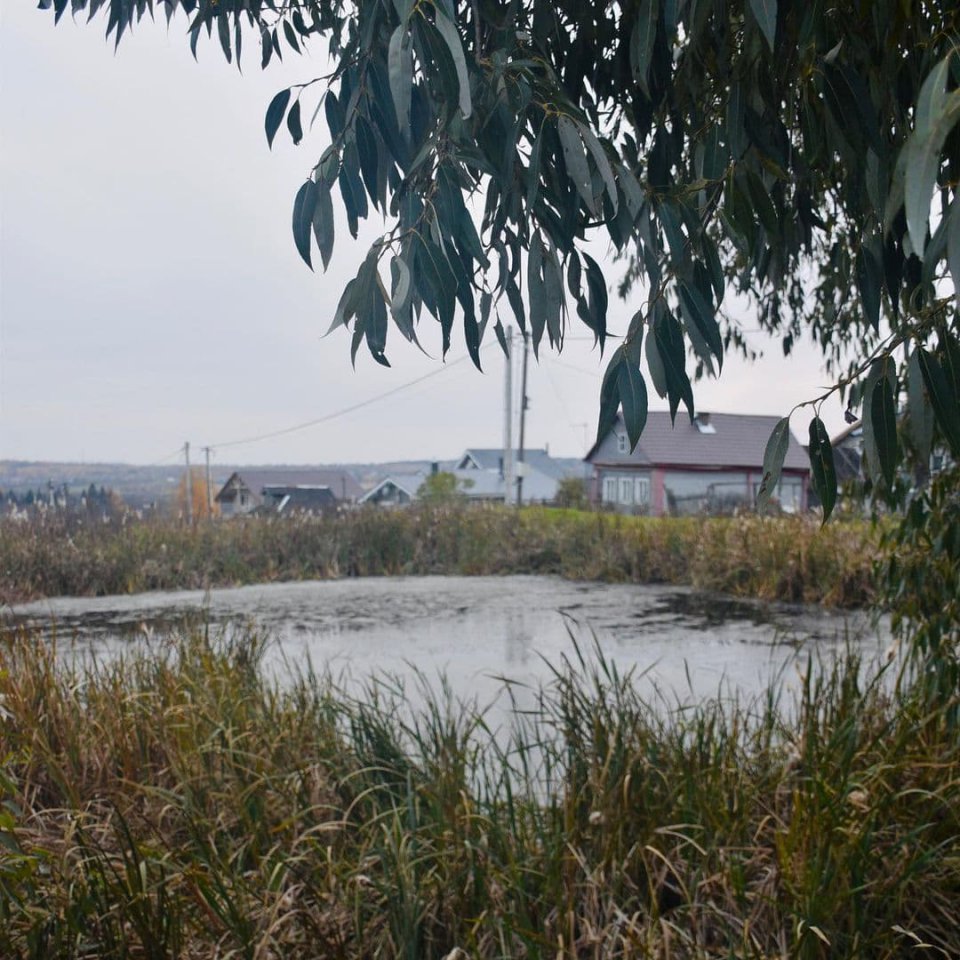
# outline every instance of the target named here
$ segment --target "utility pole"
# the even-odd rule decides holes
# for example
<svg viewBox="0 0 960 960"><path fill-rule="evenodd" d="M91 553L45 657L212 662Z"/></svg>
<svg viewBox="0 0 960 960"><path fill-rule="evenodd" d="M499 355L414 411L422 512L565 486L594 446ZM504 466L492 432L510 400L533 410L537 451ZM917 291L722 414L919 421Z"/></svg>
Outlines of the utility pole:
<svg viewBox="0 0 960 960"><path fill-rule="evenodd" d="M192 483L190 460L190 446L189 442L185 442L184 446L185 464L185 470L186 512L188 524L192 526L193 520Z"/></svg>
<svg viewBox="0 0 960 960"><path fill-rule="evenodd" d="M523 331L523 356L521 382L521 396L518 459L517 500L517 505L521 507L522 501L525 457L525 415L528 407L527 386L527 380L529 341L526 331Z"/></svg>
<svg viewBox="0 0 960 960"><path fill-rule="evenodd" d="M208 521L212 520L213 515L212 510L212 495L211 478L210 461L211 449L208 445L203 448L205 455L205 472L206 484L207 516Z"/></svg>
<svg viewBox="0 0 960 960"><path fill-rule="evenodd" d="M513 335L512 326L506 330L505 347L504 414L503 462L504 500L505 505L511 505L515 502L512 433L512 347Z"/></svg>

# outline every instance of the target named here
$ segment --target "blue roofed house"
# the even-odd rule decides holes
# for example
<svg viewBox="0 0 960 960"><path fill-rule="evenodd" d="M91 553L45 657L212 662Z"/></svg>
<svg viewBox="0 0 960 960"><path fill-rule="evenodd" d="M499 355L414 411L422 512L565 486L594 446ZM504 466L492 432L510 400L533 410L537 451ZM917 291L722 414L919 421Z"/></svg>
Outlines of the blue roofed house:
<svg viewBox="0 0 960 960"><path fill-rule="evenodd" d="M521 468L518 449L513 451L513 468L515 477L523 473L522 499L524 503L552 503L556 498L560 481L572 476L588 479L589 473L583 462L576 458L552 458L547 449L525 449ZM500 448L468 448L460 458L452 471L461 482L461 489L468 498L474 500L505 501L504 450Z"/></svg>
<svg viewBox="0 0 960 960"><path fill-rule="evenodd" d="M457 479L457 492L467 500L477 502L504 502L506 498L506 483L504 473L504 451L500 448L469 448L457 460L433 463L432 468L409 472L396 472L384 475L357 501L362 504L376 504L382 506L403 506L417 499L420 486L432 472L450 473ZM523 503L551 503L556 499L559 482L566 477L573 476L588 480L589 468L580 458L554 458L544 449L529 449L524 451L523 482ZM513 450L514 479L519 475L519 451Z"/></svg>
<svg viewBox="0 0 960 960"><path fill-rule="evenodd" d="M404 506L417 499L420 487L429 474L428 470L392 473L379 479L376 484L359 498L358 503L388 507Z"/></svg>
<svg viewBox="0 0 960 960"><path fill-rule="evenodd" d="M673 426L668 412L650 411L640 442L632 454L622 418L591 448L585 459L592 468L591 498L594 502L620 511L656 515L685 515L701 513L730 513L739 508L752 508L763 476L762 463L768 439L779 418L775 416L699 413L692 422L681 413ZM810 467L805 450L791 433L780 482L770 502L786 512L795 513L806 511Z"/></svg>

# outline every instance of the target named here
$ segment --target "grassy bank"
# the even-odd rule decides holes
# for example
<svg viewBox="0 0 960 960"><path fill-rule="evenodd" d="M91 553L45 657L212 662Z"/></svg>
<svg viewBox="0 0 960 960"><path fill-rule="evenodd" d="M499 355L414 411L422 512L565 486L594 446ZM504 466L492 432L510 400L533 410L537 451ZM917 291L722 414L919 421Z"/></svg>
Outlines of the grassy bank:
<svg viewBox="0 0 960 960"><path fill-rule="evenodd" d="M32 524L4 523L0 528L0 602L61 595L100 595L161 589L196 588L281 580L403 574L469 574L550 573L576 579L676 584L764 599L815 602L841 606L862 606L873 597L872 566L877 554L877 533L865 522L836 522L821 530L813 519L752 517L705 519L645 518L539 508L519 510L451 507L391 511L363 510L332 517L295 520L253 519L188 527L158 522L69 525L56 517Z"/></svg>
<svg viewBox="0 0 960 960"><path fill-rule="evenodd" d="M166 647L81 671L57 666L55 654L22 633L6 637L0 649L0 955L12 958L179 957L313 958L318 957L783 958L960 956L960 742L948 706L931 711L909 693L896 702L864 680L854 659L806 684L790 712L775 691L754 704L705 704L667 720L608 665L562 667L511 736L493 734L482 710L455 704L441 694L413 714L383 685L354 700L321 678L303 674L282 688L266 683L258 665L263 646L254 635L208 638L200 631Z"/></svg>

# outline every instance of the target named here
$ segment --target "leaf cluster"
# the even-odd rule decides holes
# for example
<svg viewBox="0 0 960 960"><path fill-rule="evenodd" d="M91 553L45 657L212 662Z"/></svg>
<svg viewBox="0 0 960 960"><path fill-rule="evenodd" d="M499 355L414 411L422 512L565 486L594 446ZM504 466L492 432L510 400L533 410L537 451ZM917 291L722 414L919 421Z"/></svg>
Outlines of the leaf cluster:
<svg viewBox="0 0 960 960"><path fill-rule="evenodd" d="M327 43L333 74L279 92L266 110L266 137L271 144L284 124L295 144L304 139L304 107L325 119L329 139L295 198L291 228L298 253L312 267L316 249L326 269L335 243L334 199L342 205L353 238L361 221L378 212L388 225L344 290L330 328L348 327L354 363L361 344L383 365L390 328L416 343L424 317L437 322L444 353L459 333L477 367L487 326L504 342L503 314L512 315L537 352L544 341L559 350L574 313L603 349L607 337L608 279L584 244L605 235L625 266L620 290L641 303L609 363L599 397L601 434L620 408L634 446L644 428L649 385L677 411L694 412L693 380L721 371L725 349L745 347L741 330L722 310L731 289L752 299L761 327L780 336L786 353L804 335L813 336L839 379L825 396L812 399L811 458L814 481L825 507L837 498L830 443L819 417L819 404L836 391L863 417L869 471L875 489L892 492L905 452L921 460L939 443L956 455L960 440L957 287L960 276L960 10L949 0L801 3L788 0L629 0L613 5L562 0L304 0L164 0L164 12L188 14L190 44L215 33L226 59L239 58L245 30L259 37L262 65L317 40ZM155 7L154 0L72 0L72 12L107 12L107 33L116 39ZM769 490L782 462L783 426L777 426L765 467ZM60 18L67 0L42 0Z"/></svg>

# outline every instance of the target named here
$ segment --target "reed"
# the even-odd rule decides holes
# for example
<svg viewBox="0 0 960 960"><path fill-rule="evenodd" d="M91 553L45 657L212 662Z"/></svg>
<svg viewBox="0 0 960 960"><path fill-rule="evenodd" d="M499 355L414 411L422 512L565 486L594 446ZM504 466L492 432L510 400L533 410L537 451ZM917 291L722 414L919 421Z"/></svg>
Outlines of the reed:
<svg viewBox="0 0 960 960"><path fill-rule="evenodd" d="M276 677L262 663L269 642L251 629L212 635L201 626L105 661L79 661L23 632L7 632L0 645L0 955L11 958L338 957L790 958L960 956L960 739L947 702L934 709L903 676L897 698L886 678L871 677L853 654L817 670L811 662L795 695L775 685L753 702L718 700L681 710L640 695L638 685L598 652L572 649L525 711L509 714L458 701L444 685L375 676L358 689L301 664Z"/></svg>
<svg viewBox="0 0 960 960"><path fill-rule="evenodd" d="M357 510L331 517L288 519L253 518L187 527L168 522L146 521L112 525L67 522L57 516L29 524L0 523L0 603L58 595L100 595L164 589L201 588L280 580L404 574L554 574L576 579L686 585L743 596L851 607L868 604L874 596L873 567L878 555L879 531L863 521L838 522L821 529L812 519L751 517L704 519L644 518L545 508L512 509L441 504L397 511Z"/></svg>

